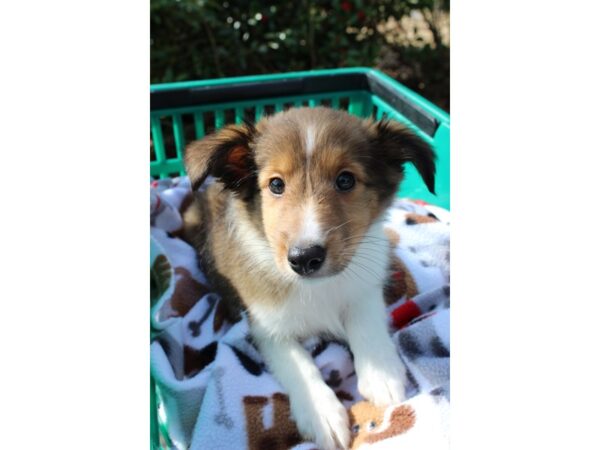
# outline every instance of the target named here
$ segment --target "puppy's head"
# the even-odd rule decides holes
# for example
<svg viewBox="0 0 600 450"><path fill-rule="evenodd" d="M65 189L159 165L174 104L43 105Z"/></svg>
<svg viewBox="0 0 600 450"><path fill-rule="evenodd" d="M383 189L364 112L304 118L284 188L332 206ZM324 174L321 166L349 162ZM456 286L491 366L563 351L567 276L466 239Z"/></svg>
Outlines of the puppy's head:
<svg viewBox="0 0 600 450"><path fill-rule="evenodd" d="M217 133L189 146L186 152L186 167L194 188L199 186L209 174L214 176L246 203L249 212L260 226L274 254L274 263L282 273L296 277L315 278L340 273L349 265L360 242L366 239L367 230L389 205L402 179L404 163L410 162L414 164L430 191L434 192L435 156L430 146L405 127L396 122L363 120L341 111L325 108L297 108L263 119L255 127L249 124L225 127Z"/></svg>

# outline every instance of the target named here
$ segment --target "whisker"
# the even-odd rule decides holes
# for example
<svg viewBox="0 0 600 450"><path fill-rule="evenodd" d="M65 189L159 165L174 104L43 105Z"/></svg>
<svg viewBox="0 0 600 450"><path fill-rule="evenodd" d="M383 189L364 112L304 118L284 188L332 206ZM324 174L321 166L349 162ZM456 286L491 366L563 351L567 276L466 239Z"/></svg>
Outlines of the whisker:
<svg viewBox="0 0 600 450"><path fill-rule="evenodd" d="M345 241L353 239L362 239L366 238L376 240L383 242L389 242L389 239L376 236L366 235L355 235L344 238L342 241Z"/></svg>
<svg viewBox="0 0 600 450"><path fill-rule="evenodd" d="M330 232L340 228L345 225L353 221L353 219L351 219L345 222L340 225L333 227L326 231L325 232L324 234L326 235Z"/></svg>
<svg viewBox="0 0 600 450"><path fill-rule="evenodd" d="M341 256L347 257L351 257L352 259L356 258L360 258L373 263L376 264L380 263L381 261L376 259L373 257L358 253L356 253L352 255L348 254L344 254Z"/></svg>
<svg viewBox="0 0 600 450"><path fill-rule="evenodd" d="M344 272L348 271L347 272L351 273L354 277L359 278L362 282L367 283L367 280L366 280L354 271L352 267L348 266L344 271Z"/></svg>
<svg viewBox="0 0 600 450"><path fill-rule="evenodd" d="M372 276L374 280L369 280L371 281L375 281L378 283L382 283L386 281L387 277L380 276L365 266L356 262L355 261L355 265L360 269L366 272ZM362 280L366 282L368 281Z"/></svg>
<svg viewBox="0 0 600 450"><path fill-rule="evenodd" d="M364 282L368 284L374 282L378 284L383 283L388 279L386 277L382 277L377 274L365 266L356 262L354 262L356 267L364 272L369 274L372 278Z"/></svg>
<svg viewBox="0 0 600 450"><path fill-rule="evenodd" d="M351 262L361 266L366 269L370 270L373 275L377 275L371 268L364 264L365 261L374 265L378 265L382 262L371 257L361 254L356 254L352 255L343 253L341 256L350 258Z"/></svg>

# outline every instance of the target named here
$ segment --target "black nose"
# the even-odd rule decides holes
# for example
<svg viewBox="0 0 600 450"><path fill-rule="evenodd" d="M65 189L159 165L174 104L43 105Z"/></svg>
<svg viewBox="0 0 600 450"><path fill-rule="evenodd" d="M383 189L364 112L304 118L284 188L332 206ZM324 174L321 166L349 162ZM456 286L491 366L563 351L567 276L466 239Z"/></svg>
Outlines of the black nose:
<svg viewBox="0 0 600 450"><path fill-rule="evenodd" d="M301 248L295 247L290 250L288 254L288 260L291 267L295 272L301 275L307 275L317 271L322 265L325 259L326 252L325 248L318 246L313 246L306 248Z"/></svg>

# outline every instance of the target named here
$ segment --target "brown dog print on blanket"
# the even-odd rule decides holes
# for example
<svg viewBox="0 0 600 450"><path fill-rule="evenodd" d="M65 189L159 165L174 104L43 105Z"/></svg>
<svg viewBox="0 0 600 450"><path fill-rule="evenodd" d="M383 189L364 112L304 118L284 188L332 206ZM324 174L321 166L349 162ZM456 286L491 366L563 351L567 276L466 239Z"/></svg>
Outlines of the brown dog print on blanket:
<svg viewBox="0 0 600 450"><path fill-rule="evenodd" d="M228 315L226 302L220 299L216 306L215 313L213 319L213 332L218 332L227 320Z"/></svg>
<svg viewBox="0 0 600 450"><path fill-rule="evenodd" d="M400 242L400 235L393 229L389 227L384 227L384 232L386 236L390 243L391 249L392 249L398 246Z"/></svg>
<svg viewBox="0 0 600 450"><path fill-rule="evenodd" d="M247 396L243 398L248 444L248 450L287 450L303 441L290 415L290 411L289 400L287 396L281 393L275 393L271 399L273 409L272 426L265 430L263 419L263 411L265 407L270 401L268 397L260 396Z"/></svg>
<svg viewBox="0 0 600 450"><path fill-rule="evenodd" d="M386 237L390 243L391 260L390 267L390 276L384 286L384 298L387 305L391 305L404 296L408 298L414 297L418 292L414 279L406 266L395 254L393 250L400 244L400 235L393 229L385 226L384 230ZM418 216L423 218L434 220L426 216Z"/></svg>
<svg viewBox="0 0 600 450"><path fill-rule="evenodd" d="M440 222L433 214L423 215L412 213L406 213L405 220L407 225L413 225L431 223Z"/></svg>
<svg viewBox="0 0 600 450"><path fill-rule="evenodd" d="M397 407L392 411L386 428L382 430L378 429L383 425L386 407L378 407L366 401L362 401L357 403L351 407L349 415L351 424L352 436L352 440L350 446L351 450L358 449L363 443L368 444L372 444L404 433L414 426L416 419L415 411L410 405L401 405Z"/></svg>
<svg viewBox="0 0 600 450"><path fill-rule="evenodd" d="M186 315L198 301L206 294L211 291L208 287L194 279L186 268L182 267L176 267L175 272L176 276L179 276L176 282L174 291L170 299L171 307L176 317L182 317Z"/></svg>
<svg viewBox="0 0 600 450"><path fill-rule="evenodd" d="M390 268L391 275L384 287L384 298L387 305L390 305L394 303L404 296L407 298L411 298L418 294L416 283L407 267L397 256L393 255L392 258Z"/></svg>

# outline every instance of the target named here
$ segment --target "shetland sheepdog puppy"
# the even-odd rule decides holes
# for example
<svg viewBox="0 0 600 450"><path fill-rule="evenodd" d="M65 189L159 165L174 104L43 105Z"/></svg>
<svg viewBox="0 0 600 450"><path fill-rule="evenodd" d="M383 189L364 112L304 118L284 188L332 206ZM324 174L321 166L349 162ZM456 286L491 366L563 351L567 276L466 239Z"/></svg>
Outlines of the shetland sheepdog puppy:
<svg viewBox="0 0 600 450"><path fill-rule="evenodd" d="M310 354L300 343L308 337L323 336L346 341L353 354L359 393L377 406L401 402L405 395L406 370L396 351L388 330L383 291L391 255L391 246L384 233L383 220L403 177L404 163L413 163L430 191L434 192L435 156L430 146L406 127L396 122L364 120L339 110L320 107L290 109L262 119L256 124L229 125L186 147L185 165L194 190L194 201L184 214L184 236L198 251L207 277L235 317L242 311L246 312L252 336L270 371L289 396L291 412L301 434L323 449L347 448L350 438L347 410L322 378ZM200 189L207 177L215 181Z"/></svg>

